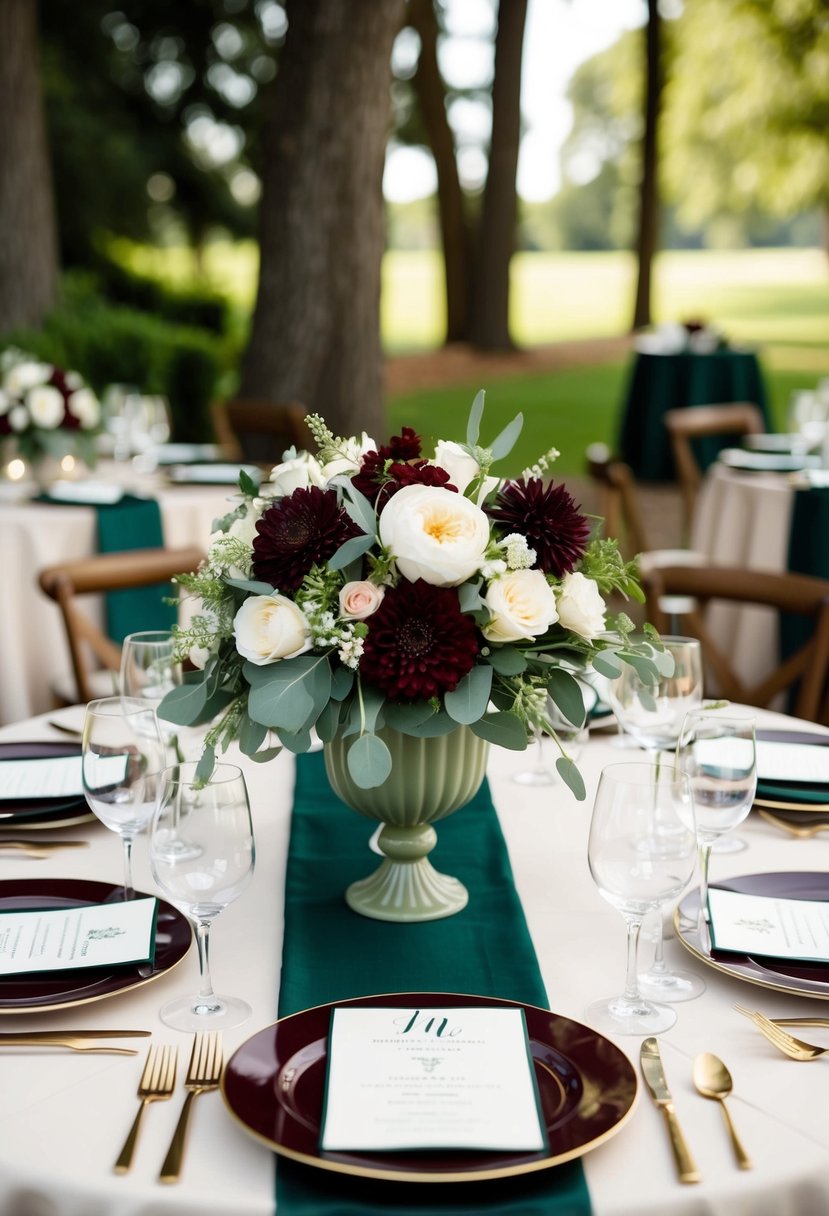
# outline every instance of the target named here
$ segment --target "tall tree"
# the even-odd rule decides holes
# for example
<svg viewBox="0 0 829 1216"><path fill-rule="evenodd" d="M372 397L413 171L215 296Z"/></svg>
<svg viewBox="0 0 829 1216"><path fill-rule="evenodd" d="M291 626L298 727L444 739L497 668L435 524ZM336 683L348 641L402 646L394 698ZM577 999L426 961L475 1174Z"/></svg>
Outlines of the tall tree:
<svg viewBox="0 0 829 1216"><path fill-rule="evenodd" d="M39 75L36 0L4 0L0 5L0 112L3 132L0 141L0 334L18 327L37 325L56 300L58 273L56 226Z"/></svg>
<svg viewBox="0 0 829 1216"><path fill-rule="evenodd" d="M288 28L263 134L264 169L260 240L260 279L250 342L244 359L241 394L274 400L297 399L324 416L335 433L346 434L361 428L380 434L384 428L379 320L380 273L384 239L382 176L390 117L391 47L404 18L404 0L288 0Z"/></svg>
<svg viewBox="0 0 829 1216"><path fill-rule="evenodd" d="M514 251L517 209L516 179L520 139L520 101L521 67L527 0L501 0L499 5L492 98L492 129L489 153L489 162L473 274L473 289L470 316L470 338L474 345L487 350L506 350L513 346L509 324L509 282L511 258Z"/></svg>
<svg viewBox="0 0 829 1216"><path fill-rule="evenodd" d="M633 330L651 323L651 283L654 257L658 247L660 222L658 132L662 91L661 24L658 0L648 0L648 19L644 28L646 68L645 72L644 123L638 228L636 245L637 263L637 281L633 317Z"/></svg>

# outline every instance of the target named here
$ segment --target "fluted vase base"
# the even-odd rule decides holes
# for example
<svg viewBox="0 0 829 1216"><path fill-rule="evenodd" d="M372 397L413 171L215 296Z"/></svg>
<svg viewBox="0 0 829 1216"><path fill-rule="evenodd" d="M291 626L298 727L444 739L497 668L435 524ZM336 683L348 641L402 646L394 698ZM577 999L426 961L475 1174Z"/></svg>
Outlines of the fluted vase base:
<svg viewBox="0 0 829 1216"><path fill-rule="evenodd" d="M426 856L416 854L430 851L436 841L436 831L428 825L407 829L385 825L380 834L377 845L386 856L378 869L368 877L352 884L346 889L345 898L348 906L360 914L375 919L400 922L426 921L443 918L461 911L468 903L468 892L460 881L436 870Z"/></svg>

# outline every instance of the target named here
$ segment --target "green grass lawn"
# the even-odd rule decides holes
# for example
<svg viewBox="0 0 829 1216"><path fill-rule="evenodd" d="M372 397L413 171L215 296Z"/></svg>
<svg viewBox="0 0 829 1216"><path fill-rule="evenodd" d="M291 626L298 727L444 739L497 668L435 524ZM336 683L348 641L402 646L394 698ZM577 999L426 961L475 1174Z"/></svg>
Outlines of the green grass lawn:
<svg viewBox="0 0 829 1216"><path fill-rule="evenodd" d="M817 248L732 251L670 251L657 257L654 276L654 317L657 322L701 316L718 325L732 341L756 345L764 372L771 411L777 428L784 429L787 403L792 389L813 386L820 377L829 375L829 264ZM490 438L519 410L525 414L525 429L505 472L519 471L552 445L563 453L557 465L563 474L581 470L586 443L596 440L614 443L628 370L626 364L605 364L406 394L389 401L389 424L392 431L405 423L445 437L463 437L469 405L479 387L488 390L483 439ZM626 333L629 326L636 266L626 253L521 253L513 259L511 326L516 343L525 347ZM441 261L437 253L390 251L384 259L381 318L384 347L389 354L433 349L441 343L444 319ZM257 256L255 245L220 243L208 247L204 268L211 284L229 295L242 325L246 323L255 295ZM189 250L130 247L122 242L117 249L135 268L182 284L194 281L194 267Z"/></svg>

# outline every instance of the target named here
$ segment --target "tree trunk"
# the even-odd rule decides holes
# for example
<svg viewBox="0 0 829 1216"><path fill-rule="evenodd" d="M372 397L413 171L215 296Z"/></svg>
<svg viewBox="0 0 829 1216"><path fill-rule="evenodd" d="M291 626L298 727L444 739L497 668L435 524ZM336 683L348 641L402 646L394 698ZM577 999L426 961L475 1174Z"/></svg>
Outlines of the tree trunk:
<svg viewBox="0 0 829 1216"><path fill-rule="evenodd" d="M639 219L636 249L638 269L633 321L633 330L651 324L651 285L653 262L659 244L660 206L658 183L658 126L662 86L661 57L661 21L657 0L648 0L648 19L645 29L646 51L645 116L641 177Z"/></svg>
<svg viewBox="0 0 829 1216"><path fill-rule="evenodd" d="M0 5L0 164L0 335L19 327L37 326L55 302L58 284L58 256L54 204L39 73L36 0L1 0Z"/></svg>
<svg viewBox="0 0 829 1216"><path fill-rule="evenodd" d="M277 401L294 400L323 415L334 433L346 435L364 428L374 435L383 433L382 357L379 323L380 276L384 239L382 176L390 116L390 52L405 12L404 0L288 0L288 29L263 134L264 168L260 242L261 270L252 333L243 368L241 395Z"/></svg>
<svg viewBox="0 0 829 1216"><path fill-rule="evenodd" d="M516 178L520 138L520 100L521 66L527 0L500 0L495 48L495 66L492 94L492 129L488 169L473 278L470 337L475 346L488 350L507 350L513 347L509 326L509 274L514 245L517 209Z"/></svg>
<svg viewBox="0 0 829 1216"><path fill-rule="evenodd" d="M443 251L446 298L446 342L461 341L467 339L470 290L471 237L457 166L454 137L446 114L446 92L437 57L438 29L433 0L410 0L409 22L419 35L421 48L413 83L436 166L438 179L438 203Z"/></svg>

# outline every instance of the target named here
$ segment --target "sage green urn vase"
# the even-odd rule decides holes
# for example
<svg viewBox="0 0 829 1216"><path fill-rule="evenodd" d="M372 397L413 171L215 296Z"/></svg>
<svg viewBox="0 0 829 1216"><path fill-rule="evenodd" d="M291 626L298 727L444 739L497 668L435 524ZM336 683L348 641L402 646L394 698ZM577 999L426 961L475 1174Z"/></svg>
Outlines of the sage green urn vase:
<svg viewBox="0 0 829 1216"><path fill-rule="evenodd" d="M346 902L355 912L376 919L398 922L415 922L443 918L461 911L468 903L468 892L461 882L436 870L427 857L438 839L433 823L466 805L479 789L485 774L489 744L463 725L444 736L421 738L405 735L387 727L377 732L392 753L391 773L381 785L367 790L355 784L348 771L346 756L353 737L333 740L324 747L325 769L334 792L352 809L383 824L377 842L384 859L374 874L352 884L345 893Z"/></svg>

